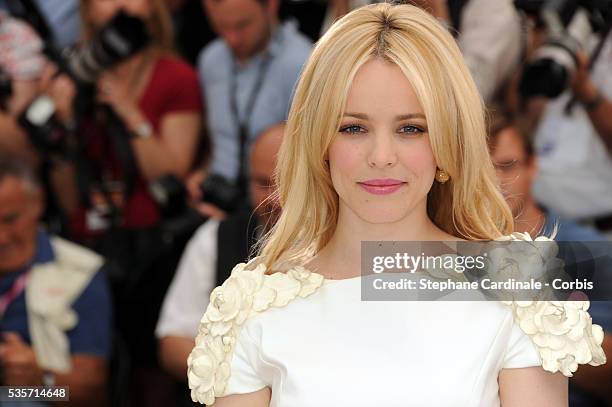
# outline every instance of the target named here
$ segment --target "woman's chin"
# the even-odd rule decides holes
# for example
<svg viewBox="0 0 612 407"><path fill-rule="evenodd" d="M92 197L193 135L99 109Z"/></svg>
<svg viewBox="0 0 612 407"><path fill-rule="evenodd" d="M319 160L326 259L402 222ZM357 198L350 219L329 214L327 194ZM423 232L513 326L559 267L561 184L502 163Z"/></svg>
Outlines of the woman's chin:
<svg viewBox="0 0 612 407"><path fill-rule="evenodd" d="M401 222L407 215L408 210L404 208L399 208L396 206L384 207L388 205L368 205L372 207L364 208L360 208L355 212L362 221L373 224L386 224Z"/></svg>

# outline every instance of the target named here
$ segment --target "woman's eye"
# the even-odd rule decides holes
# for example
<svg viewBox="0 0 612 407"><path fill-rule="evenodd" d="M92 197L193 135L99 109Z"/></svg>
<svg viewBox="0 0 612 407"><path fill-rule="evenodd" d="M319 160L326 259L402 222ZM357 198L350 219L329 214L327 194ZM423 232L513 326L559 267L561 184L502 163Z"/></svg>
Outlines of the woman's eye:
<svg viewBox="0 0 612 407"><path fill-rule="evenodd" d="M421 128L416 126L410 125L405 126L401 127L400 132L401 133L422 133L425 131Z"/></svg>
<svg viewBox="0 0 612 407"><path fill-rule="evenodd" d="M360 133L364 131L364 130L361 126L357 125L348 125L340 128L340 132L345 133L351 134Z"/></svg>

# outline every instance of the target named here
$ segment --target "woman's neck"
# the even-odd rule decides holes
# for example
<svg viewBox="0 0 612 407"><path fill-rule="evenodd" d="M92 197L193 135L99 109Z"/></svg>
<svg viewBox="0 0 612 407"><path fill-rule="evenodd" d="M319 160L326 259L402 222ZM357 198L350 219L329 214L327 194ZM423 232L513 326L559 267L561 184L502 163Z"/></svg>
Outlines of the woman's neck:
<svg viewBox="0 0 612 407"><path fill-rule="evenodd" d="M145 72L142 72L149 66L152 59L153 53L152 49L147 49L118 64L111 69L111 73L121 80L127 81L129 83L133 83L136 78L142 77Z"/></svg>
<svg viewBox="0 0 612 407"><path fill-rule="evenodd" d="M355 277L361 274L361 241L416 241L453 240L454 238L436 226L427 216L426 208L422 207L398 222L372 224L361 219L348 208L340 208L339 218L334 234L328 243L315 257L308 267L312 267L325 276L334 279L341 279Z"/></svg>

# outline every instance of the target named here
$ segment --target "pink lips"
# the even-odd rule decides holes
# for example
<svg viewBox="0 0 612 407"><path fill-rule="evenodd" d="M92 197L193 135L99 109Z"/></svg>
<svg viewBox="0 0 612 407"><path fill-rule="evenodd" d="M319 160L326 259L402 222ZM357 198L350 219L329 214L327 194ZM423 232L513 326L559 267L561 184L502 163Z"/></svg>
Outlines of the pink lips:
<svg viewBox="0 0 612 407"><path fill-rule="evenodd" d="M370 180L357 183L367 191L373 194L379 195L383 195L390 194L396 191L403 186L405 182L399 180L391 179L374 179Z"/></svg>

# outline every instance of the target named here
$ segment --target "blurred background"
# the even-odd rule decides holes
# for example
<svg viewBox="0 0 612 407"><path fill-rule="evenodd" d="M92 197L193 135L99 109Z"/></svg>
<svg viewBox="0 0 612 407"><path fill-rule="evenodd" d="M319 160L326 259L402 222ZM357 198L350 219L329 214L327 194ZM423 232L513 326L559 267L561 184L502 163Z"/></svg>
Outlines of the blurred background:
<svg viewBox="0 0 612 407"><path fill-rule="evenodd" d="M2 385L70 385L72 406L192 406L186 382L186 362L211 290L228 277L234 264L245 260L257 239L272 226L280 211L273 195L272 177L294 88L313 45L338 17L370 1L359 0L0 0L0 334L0 369ZM410 2L434 14L455 36L488 109L489 145L499 184L516 218L515 230L546 235L557 229L557 239L571 241L607 241L612 235L612 0L417 0ZM571 380L570 406L612 406L612 370L609 364L598 368L583 365ZM593 303L590 311L595 323L612 332L612 307L606 302ZM611 349L608 336L603 349Z"/></svg>

